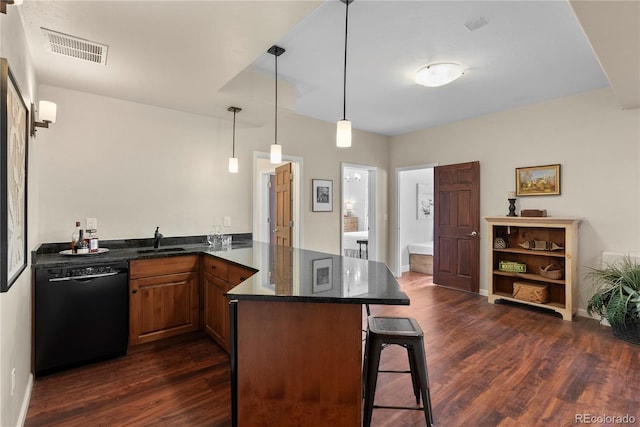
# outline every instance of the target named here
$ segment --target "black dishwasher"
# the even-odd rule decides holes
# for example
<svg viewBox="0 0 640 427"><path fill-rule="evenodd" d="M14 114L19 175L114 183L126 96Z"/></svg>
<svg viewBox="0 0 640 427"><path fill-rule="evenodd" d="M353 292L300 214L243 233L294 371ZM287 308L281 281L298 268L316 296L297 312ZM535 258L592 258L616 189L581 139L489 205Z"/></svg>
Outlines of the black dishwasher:
<svg viewBox="0 0 640 427"><path fill-rule="evenodd" d="M128 337L128 264L124 262L100 265L42 268L35 271L34 307L35 363L35 372L37 376L95 361L125 355L127 351Z"/></svg>

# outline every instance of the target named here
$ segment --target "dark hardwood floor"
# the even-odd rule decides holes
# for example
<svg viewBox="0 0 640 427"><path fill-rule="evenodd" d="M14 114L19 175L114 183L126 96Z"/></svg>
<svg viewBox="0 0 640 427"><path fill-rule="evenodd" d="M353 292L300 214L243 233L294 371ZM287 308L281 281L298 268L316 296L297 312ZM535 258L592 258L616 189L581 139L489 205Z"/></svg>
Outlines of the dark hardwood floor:
<svg viewBox="0 0 640 427"><path fill-rule="evenodd" d="M425 346L430 380L434 419L437 426L567 426L576 424L576 416L632 416L640 424L640 348L613 338L610 329L593 320L578 317L571 323L549 314L520 306L487 303L484 297L431 285L430 276L407 272L399 282L411 299L411 306L372 306L372 314L403 315L416 317L425 332ZM229 357L204 335L192 335L185 339L135 347L127 356L36 379L25 426L230 426ZM414 400L409 376L380 373L375 403L394 405L411 405ZM425 425L422 412L375 409L372 425L388 427ZM404 350L393 346L383 350L381 369L406 369L407 359ZM616 425L614 421L595 425Z"/></svg>

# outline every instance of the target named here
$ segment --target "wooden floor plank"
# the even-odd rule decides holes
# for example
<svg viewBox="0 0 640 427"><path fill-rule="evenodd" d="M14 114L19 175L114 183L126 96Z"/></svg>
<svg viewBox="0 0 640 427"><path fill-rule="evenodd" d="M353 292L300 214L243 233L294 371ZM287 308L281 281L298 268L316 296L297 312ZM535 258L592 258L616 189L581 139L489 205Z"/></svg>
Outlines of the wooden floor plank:
<svg viewBox="0 0 640 427"><path fill-rule="evenodd" d="M552 314L516 305L488 304L485 297L434 286L430 276L408 272L399 281L411 300L410 306L371 306L372 314L410 316L416 318L425 332L425 346L436 426L574 426L576 414L623 416L629 413L640 424L640 348L613 338L610 329L591 319L579 318L569 323ZM25 426L33 426L230 426L229 360L227 354L204 335L197 334L180 339L135 347L127 356L36 379ZM376 399L377 404L415 405L408 375L380 374ZM418 411L374 409L372 425L377 427L420 426L425 424L424 415ZM384 350L380 369L404 369L408 365L404 349L391 346Z"/></svg>

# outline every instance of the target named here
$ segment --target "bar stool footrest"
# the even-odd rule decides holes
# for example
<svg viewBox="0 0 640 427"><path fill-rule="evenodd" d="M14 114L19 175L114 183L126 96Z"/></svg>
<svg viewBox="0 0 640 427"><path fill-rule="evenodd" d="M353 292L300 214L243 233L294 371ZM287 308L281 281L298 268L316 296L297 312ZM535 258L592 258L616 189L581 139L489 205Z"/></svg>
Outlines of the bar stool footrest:
<svg viewBox="0 0 640 427"><path fill-rule="evenodd" d="M424 411L425 407L414 407L398 406L378 405L374 405L373 408L384 409L392 409L407 410L411 410Z"/></svg>

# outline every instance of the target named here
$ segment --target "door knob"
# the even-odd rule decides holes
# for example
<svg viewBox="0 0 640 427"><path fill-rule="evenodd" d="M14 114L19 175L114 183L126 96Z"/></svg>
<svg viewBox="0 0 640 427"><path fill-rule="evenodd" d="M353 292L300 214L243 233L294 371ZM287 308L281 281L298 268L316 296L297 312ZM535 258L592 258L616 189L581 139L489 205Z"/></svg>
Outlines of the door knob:
<svg viewBox="0 0 640 427"><path fill-rule="evenodd" d="M475 231L472 231L472 232L468 234L468 236L475 237L479 234Z"/></svg>

